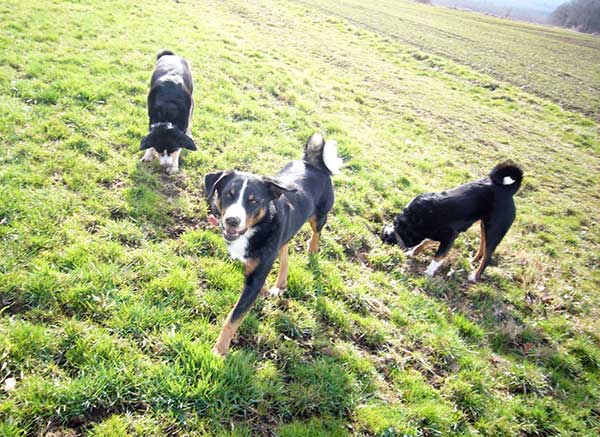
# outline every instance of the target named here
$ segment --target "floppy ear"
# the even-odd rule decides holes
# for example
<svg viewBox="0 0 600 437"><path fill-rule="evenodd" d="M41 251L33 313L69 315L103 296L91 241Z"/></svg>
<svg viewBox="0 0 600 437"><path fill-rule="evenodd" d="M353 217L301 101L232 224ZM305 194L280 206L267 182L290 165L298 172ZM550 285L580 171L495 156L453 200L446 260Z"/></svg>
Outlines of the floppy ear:
<svg viewBox="0 0 600 437"><path fill-rule="evenodd" d="M149 134L142 139L139 150L145 150L151 148L152 146L150 139L151 134Z"/></svg>
<svg viewBox="0 0 600 437"><path fill-rule="evenodd" d="M298 189L296 186L288 185L274 178L268 177L262 177L263 181L267 186L273 197L275 199L279 198L284 192L288 192L297 191Z"/></svg>
<svg viewBox="0 0 600 437"><path fill-rule="evenodd" d="M208 173L205 177L205 183L206 199L210 202L213 196L215 191L218 187L224 183L227 177L234 173L231 171L223 171L219 172Z"/></svg>
<svg viewBox="0 0 600 437"><path fill-rule="evenodd" d="M192 151L196 151L198 149L197 148L193 140L188 135L184 134L183 133L180 137L179 141L179 145L184 148Z"/></svg>

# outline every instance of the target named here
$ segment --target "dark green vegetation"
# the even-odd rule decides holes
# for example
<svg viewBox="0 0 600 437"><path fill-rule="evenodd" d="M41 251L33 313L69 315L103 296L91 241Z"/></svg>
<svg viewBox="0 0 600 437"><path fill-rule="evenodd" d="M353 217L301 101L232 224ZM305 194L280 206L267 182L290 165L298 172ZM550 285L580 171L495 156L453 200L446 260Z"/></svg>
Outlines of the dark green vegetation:
<svg viewBox="0 0 600 437"><path fill-rule="evenodd" d="M595 435L600 431L600 229L599 225L600 151L596 121L442 56L418 49L314 8L287 2L43 1L4 0L0 10L0 436L53 433L101 435L227 434L336 435L359 433L382 435L488 434ZM270 174L301 153L301 143L316 129L338 140L347 166L335 182L338 198L317 258L306 257L307 228L292 242L289 290L281 299L260 300L242 325L240 335L226 361L212 356L210 349L243 284L241 266L228 260L222 238L207 227L202 178L206 172L229 167ZM484 175L497 161L508 156L524 166L528 177L516 199L519 215L479 285L467 285L468 260L478 247L476 228L458 239L450 265L431 281L420 274L432 253L407 261L400 250L379 243L379 226L418 192L449 187ZM167 46L191 60L197 87L193 132L200 151L183 155L182 174L168 178L158 167L138 165L138 146L146 127L145 98L155 52ZM569 54L557 41L556 66L586 60ZM444 26L467 17L452 11ZM590 81L586 101L599 99Z"/></svg>
<svg viewBox="0 0 600 437"><path fill-rule="evenodd" d="M571 0L564 3L553 12L551 19L556 24L565 27L578 29L583 32L596 33L600 32L600 1L596 0Z"/></svg>

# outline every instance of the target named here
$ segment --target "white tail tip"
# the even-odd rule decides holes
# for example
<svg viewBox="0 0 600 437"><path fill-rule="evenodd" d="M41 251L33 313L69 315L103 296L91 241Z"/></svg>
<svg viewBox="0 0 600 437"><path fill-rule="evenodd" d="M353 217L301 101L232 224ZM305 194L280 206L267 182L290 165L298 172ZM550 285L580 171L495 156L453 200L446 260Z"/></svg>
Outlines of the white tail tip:
<svg viewBox="0 0 600 437"><path fill-rule="evenodd" d="M510 185L516 182L515 181L515 180L509 176L505 176L502 181L503 185Z"/></svg>
<svg viewBox="0 0 600 437"><path fill-rule="evenodd" d="M332 140L326 142L323 148L323 161L325 165L333 175L340 174L341 172L341 168L343 165L343 160L338 157L337 142Z"/></svg>

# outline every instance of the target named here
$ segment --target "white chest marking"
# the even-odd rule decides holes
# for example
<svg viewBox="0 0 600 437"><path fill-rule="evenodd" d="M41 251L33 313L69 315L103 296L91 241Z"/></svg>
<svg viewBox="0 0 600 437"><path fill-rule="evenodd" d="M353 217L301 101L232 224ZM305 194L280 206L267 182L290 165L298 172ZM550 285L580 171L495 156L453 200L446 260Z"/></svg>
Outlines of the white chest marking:
<svg viewBox="0 0 600 437"><path fill-rule="evenodd" d="M505 176L503 179L503 185L510 185L514 183L515 181L514 179L509 176Z"/></svg>
<svg viewBox="0 0 600 437"><path fill-rule="evenodd" d="M228 252L231 258L239 260L245 263L246 261L246 256L249 240L253 234L253 230L248 230L246 233L234 241L228 244Z"/></svg>

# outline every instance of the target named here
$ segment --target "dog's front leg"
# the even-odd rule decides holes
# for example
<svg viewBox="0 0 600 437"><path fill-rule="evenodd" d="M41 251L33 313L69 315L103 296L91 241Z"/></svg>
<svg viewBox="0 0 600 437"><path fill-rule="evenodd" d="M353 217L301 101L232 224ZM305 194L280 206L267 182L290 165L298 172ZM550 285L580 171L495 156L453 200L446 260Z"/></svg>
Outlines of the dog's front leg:
<svg viewBox="0 0 600 437"><path fill-rule="evenodd" d="M168 171L169 174L176 174L179 170L179 158L181 150L182 149L177 149L176 151L171 154L170 155L171 161L171 165Z"/></svg>
<svg viewBox="0 0 600 437"><path fill-rule="evenodd" d="M268 261L261 261L257 259L251 259L247 261L246 268L244 288L240 297L233 309L228 316L213 349L213 353L218 355L225 356L230 346L231 341L240 325L245 315L252 305L261 291L270 270L274 262L274 258Z"/></svg>
<svg viewBox="0 0 600 437"><path fill-rule="evenodd" d="M147 149L146 150L143 156L140 160L140 161L145 162L149 162L153 160L155 156L155 152L153 148L151 147Z"/></svg>

